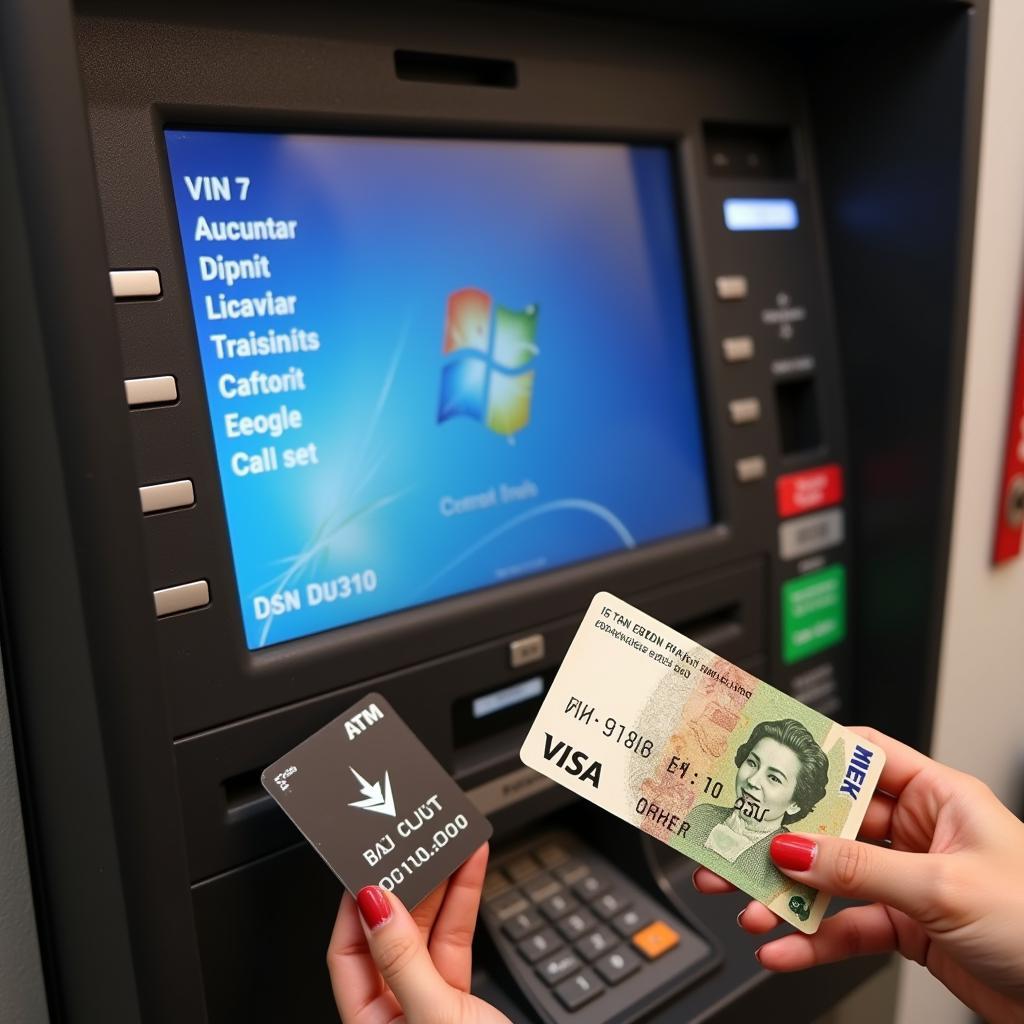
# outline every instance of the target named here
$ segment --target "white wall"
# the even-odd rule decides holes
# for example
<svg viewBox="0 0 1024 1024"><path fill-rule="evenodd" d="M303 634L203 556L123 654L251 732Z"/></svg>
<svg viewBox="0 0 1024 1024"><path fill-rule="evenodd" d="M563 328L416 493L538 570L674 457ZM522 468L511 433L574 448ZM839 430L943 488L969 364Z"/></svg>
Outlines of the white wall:
<svg viewBox="0 0 1024 1024"><path fill-rule="evenodd" d="M1024 284L1024 0L993 0L990 15L970 317L952 543L933 750L934 757L982 778L1019 814L1024 808L1024 558L995 569L991 564L995 509L1000 486L1010 398L1010 383ZM907 964L903 972L897 1020L901 1023L958 1024L976 1019L922 968Z"/></svg>

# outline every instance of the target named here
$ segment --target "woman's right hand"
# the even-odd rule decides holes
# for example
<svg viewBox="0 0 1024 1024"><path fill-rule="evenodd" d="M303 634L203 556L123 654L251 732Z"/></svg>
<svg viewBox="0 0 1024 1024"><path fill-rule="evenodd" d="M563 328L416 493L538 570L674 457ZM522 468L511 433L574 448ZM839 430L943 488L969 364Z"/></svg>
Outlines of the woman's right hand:
<svg viewBox="0 0 1024 1024"><path fill-rule="evenodd" d="M339 1013L344 1024L511 1024L504 1014L470 993L472 944L488 856L486 844L410 913L396 896L372 885L360 891L357 902L348 892L343 897L328 951L328 965Z"/></svg>
<svg viewBox="0 0 1024 1024"><path fill-rule="evenodd" d="M891 847L818 835L785 834L772 841L772 859L782 872L799 883L870 904L846 909L825 920L815 935L791 934L767 943L757 952L760 963L769 970L792 971L857 955L895 951L922 964L955 995L989 1022L1024 1022L1024 825L977 779L936 762L909 747L871 729L854 730L885 749L887 761L861 830L861 840L891 841ZM742 928L759 935L773 929L780 921L766 906L752 901L738 918ZM725 892L732 886L703 867L695 873L694 884L703 892Z"/></svg>

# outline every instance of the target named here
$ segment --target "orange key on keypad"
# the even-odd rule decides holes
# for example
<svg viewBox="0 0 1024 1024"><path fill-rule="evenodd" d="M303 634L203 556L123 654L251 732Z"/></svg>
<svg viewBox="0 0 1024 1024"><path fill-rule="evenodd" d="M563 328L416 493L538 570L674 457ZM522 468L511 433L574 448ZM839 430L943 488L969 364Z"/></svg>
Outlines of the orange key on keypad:
<svg viewBox="0 0 1024 1024"><path fill-rule="evenodd" d="M656 959L676 946L679 942L679 934L664 922L659 920L654 922L632 935L632 943L650 960Z"/></svg>

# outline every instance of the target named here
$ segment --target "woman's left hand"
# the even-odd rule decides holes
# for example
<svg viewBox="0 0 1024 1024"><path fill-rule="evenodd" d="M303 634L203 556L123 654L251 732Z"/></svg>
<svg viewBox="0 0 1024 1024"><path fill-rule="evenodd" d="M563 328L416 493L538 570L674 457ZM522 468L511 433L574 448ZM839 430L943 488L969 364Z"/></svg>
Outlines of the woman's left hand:
<svg viewBox="0 0 1024 1024"><path fill-rule="evenodd" d="M326 957L337 1006L344 1024L387 1024L403 1018L410 1024L510 1024L504 1014L470 994L472 942L488 855L485 844L410 914L395 896L372 885L360 891L357 901L346 892L342 900Z"/></svg>

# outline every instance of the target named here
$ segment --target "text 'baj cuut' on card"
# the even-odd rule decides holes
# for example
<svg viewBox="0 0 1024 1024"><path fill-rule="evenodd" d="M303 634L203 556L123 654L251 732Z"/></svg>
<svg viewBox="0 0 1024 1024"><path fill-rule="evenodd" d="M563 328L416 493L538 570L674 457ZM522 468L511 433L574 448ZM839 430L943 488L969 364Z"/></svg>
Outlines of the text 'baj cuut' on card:
<svg viewBox="0 0 1024 1024"><path fill-rule="evenodd" d="M521 749L523 763L720 875L804 932L815 932L828 905L827 895L793 881L777 870L768 855L772 838L787 831L852 838L857 835L885 761L882 749L607 592L596 594Z"/></svg>

